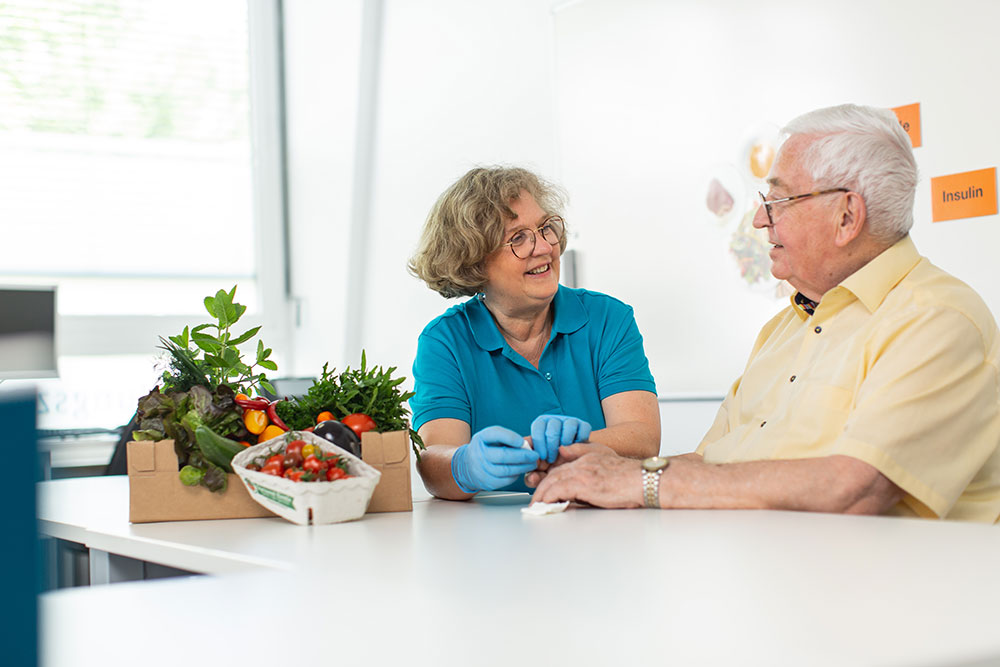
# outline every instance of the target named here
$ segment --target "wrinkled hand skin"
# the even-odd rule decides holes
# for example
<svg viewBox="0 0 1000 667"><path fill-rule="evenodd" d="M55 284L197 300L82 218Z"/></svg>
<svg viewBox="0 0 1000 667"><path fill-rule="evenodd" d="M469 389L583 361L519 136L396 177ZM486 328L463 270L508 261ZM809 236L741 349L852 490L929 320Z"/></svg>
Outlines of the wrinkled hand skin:
<svg viewBox="0 0 1000 667"><path fill-rule="evenodd" d="M602 453L615 454L613 450L603 444L588 442L559 447L559 454L555 462L549 463L541 459L535 472L528 473L525 477L525 483L530 488L536 488L551 469L576 460L588 453Z"/></svg>
<svg viewBox="0 0 1000 667"><path fill-rule="evenodd" d="M559 458L538 483L531 502L558 502L566 500L582 502L605 508L636 508L643 507L641 463L637 460L619 456L606 447L589 443L582 443L561 448Z"/></svg>

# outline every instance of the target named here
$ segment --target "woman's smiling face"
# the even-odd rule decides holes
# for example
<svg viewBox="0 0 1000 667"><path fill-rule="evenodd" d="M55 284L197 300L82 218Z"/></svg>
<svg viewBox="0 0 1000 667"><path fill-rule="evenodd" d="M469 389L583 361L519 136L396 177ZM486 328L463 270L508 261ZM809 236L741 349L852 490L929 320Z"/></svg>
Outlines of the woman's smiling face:
<svg viewBox="0 0 1000 667"><path fill-rule="evenodd" d="M492 253L486 261L487 284L483 290L488 302L504 306L508 310L528 310L549 305L558 290L559 274L560 245L549 243L535 231L551 215L542 209L531 194L522 189L518 198L510 202L510 208L517 217L506 221L503 241L507 243L520 229L536 235L534 249L524 260L516 257L507 244Z"/></svg>

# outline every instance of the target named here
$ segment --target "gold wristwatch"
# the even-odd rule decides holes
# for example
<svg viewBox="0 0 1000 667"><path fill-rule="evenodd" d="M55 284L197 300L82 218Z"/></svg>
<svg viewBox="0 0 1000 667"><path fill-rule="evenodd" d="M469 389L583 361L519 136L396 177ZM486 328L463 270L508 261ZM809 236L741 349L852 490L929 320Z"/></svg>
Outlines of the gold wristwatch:
<svg viewBox="0 0 1000 667"><path fill-rule="evenodd" d="M659 486L660 478L663 472L670 464L670 458L655 456L642 460L643 480L643 494L646 507L660 509L659 498Z"/></svg>

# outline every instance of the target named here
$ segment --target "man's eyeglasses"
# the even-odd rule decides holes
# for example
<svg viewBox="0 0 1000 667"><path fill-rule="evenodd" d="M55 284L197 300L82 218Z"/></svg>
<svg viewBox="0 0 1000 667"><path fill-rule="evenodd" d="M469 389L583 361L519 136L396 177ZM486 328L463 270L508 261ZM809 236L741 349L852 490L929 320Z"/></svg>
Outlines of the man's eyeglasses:
<svg viewBox="0 0 1000 667"><path fill-rule="evenodd" d="M771 207L775 204L792 201L835 192L850 192L850 190L845 188L833 188L771 200L767 200L763 193L758 192L767 215L770 225L773 226L774 224Z"/></svg>
<svg viewBox="0 0 1000 667"><path fill-rule="evenodd" d="M527 228L519 230L509 241L503 244L510 247L514 255L521 259L526 259L533 253L536 243L536 236L540 235L549 244L555 246L561 244L564 232L564 220L558 216L550 216L538 228L534 229Z"/></svg>

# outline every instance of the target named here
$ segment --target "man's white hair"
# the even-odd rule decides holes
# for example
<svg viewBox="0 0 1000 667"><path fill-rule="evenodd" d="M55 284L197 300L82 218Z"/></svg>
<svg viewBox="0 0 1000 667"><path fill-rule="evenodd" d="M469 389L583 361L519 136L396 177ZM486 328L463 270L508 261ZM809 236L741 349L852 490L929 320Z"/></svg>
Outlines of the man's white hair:
<svg viewBox="0 0 1000 667"><path fill-rule="evenodd" d="M888 244L906 236L913 223L913 203L918 174L910 140L892 110L845 104L812 111L790 121L782 130L789 135L818 136L803 153L803 166L812 177L817 188L845 187L860 194L866 203L869 233Z"/></svg>

